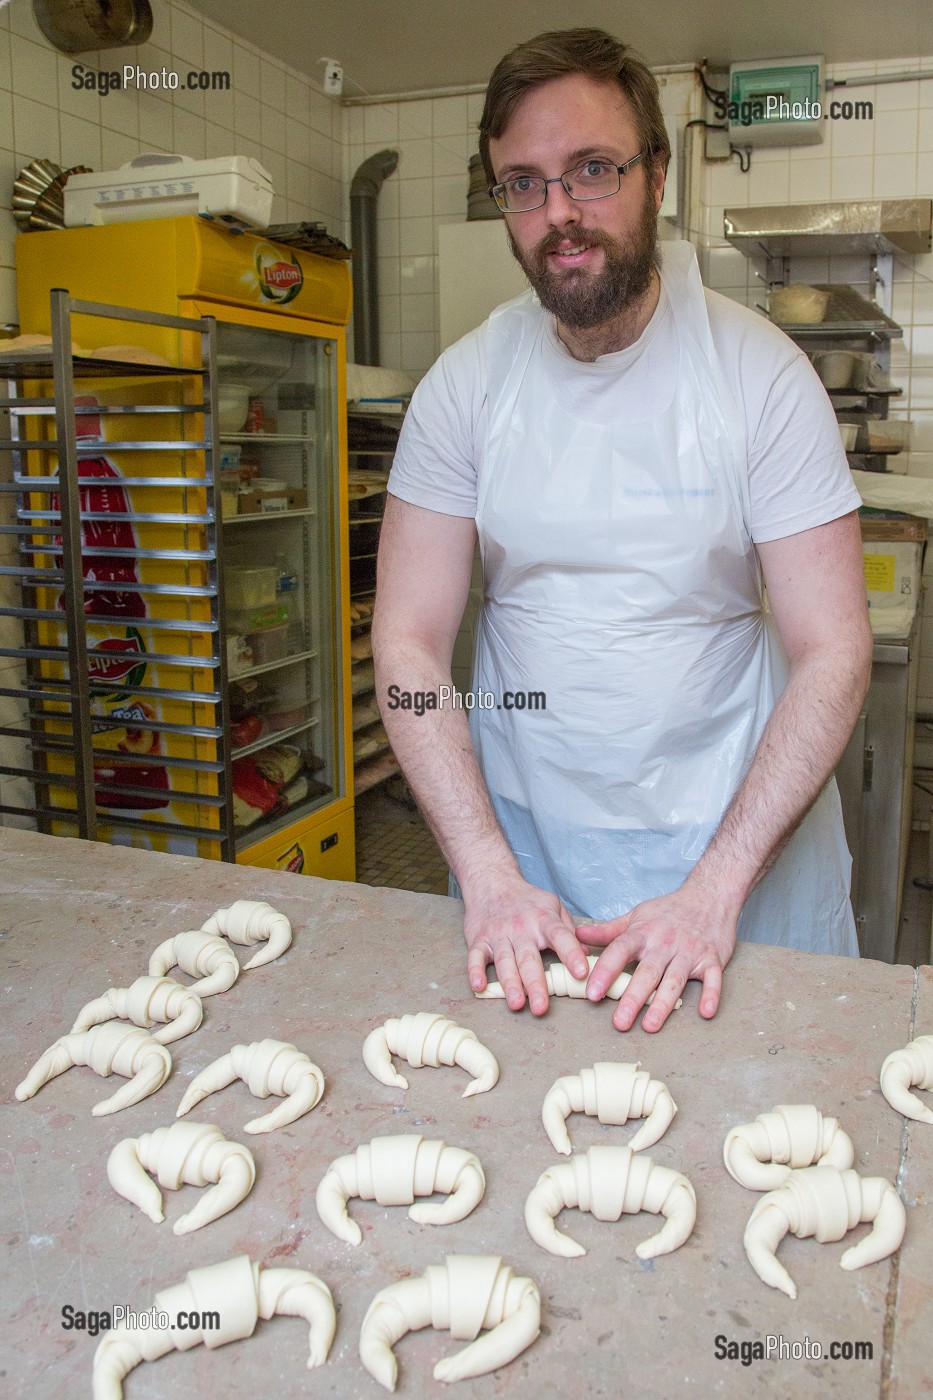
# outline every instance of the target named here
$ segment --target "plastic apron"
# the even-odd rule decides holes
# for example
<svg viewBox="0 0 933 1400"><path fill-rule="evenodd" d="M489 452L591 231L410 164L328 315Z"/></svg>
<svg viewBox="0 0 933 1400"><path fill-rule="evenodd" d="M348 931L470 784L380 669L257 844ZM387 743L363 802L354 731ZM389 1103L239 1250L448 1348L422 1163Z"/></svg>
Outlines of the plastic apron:
<svg viewBox="0 0 933 1400"><path fill-rule="evenodd" d="M748 490L743 420L717 361L693 247L686 243L664 243L661 275L675 321L680 361L673 385L659 386L658 402L642 422L585 420L564 401L544 354L547 317L531 292L495 311L488 324L488 435L479 454L477 520L486 590L477 646L474 686L494 696L493 707L470 712L474 744L500 823L526 879L558 894L573 914L598 921L618 916L642 900L677 889L703 852L749 766L756 744L786 677L783 655L763 611L759 562L747 528ZM831 781L741 912L740 938L850 956L859 953L848 895L851 866L835 782ZM546 709L506 708L505 692L544 691Z"/></svg>

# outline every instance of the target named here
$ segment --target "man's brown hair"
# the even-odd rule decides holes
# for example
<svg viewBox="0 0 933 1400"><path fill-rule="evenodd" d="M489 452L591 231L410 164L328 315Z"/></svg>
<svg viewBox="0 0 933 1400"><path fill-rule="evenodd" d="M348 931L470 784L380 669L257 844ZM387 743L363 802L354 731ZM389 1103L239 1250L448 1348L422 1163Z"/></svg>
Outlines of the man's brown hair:
<svg viewBox="0 0 933 1400"><path fill-rule="evenodd" d="M495 173L490 162L489 143L503 134L519 101L533 88L551 79L572 74L580 74L599 80L616 82L630 101L649 173L659 163L666 172L670 156L670 145L660 106L657 82L647 65L626 45L598 28L577 28L568 30L546 32L517 46L498 63L489 81L480 127L479 149L489 185L495 183Z"/></svg>

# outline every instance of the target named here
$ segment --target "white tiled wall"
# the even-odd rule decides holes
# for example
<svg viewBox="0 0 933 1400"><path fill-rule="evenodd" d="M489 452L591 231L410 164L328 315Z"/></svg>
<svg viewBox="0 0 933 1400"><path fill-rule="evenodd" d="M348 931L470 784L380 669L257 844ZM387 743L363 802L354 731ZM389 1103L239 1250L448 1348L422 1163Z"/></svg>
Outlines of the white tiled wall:
<svg viewBox="0 0 933 1400"><path fill-rule="evenodd" d="M151 0L154 17L152 40L143 46L67 57L52 48L38 29L28 0L16 0L0 9L0 324L15 321L14 224L10 211L14 175L31 159L46 158L65 166L84 164L95 170L113 170L143 151L174 152L200 158L236 154L255 157L270 173L276 193L272 221L315 219L326 223L331 233L346 236L341 157L343 114L339 104L301 75L176 0ZM123 64L136 64L147 72L164 68L181 74L181 86L172 92L129 89L103 94L73 87L72 68L76 62L86 68L121 71ZM188 70L229 71L229 91L188 92L183 86Z"/></svg>

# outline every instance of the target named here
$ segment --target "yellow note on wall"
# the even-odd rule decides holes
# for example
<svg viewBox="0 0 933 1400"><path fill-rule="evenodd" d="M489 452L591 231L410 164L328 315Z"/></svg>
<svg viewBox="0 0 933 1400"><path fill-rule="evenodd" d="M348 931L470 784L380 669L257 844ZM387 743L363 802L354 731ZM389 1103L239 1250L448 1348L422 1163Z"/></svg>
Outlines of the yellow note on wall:
<svg viewBox="0 0 933 1400"><path fill-rule="evenodd" d="M895 589L896 567L897 562L893 554L874 554L864 553L864 570L866 587L869 592L882 592L893 593Z"/></svg>

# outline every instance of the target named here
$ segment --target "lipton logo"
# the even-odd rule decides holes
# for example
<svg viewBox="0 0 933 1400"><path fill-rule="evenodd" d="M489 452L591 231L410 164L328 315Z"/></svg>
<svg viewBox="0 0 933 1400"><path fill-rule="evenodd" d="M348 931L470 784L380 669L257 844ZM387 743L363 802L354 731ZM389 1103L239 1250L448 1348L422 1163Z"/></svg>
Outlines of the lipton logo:
<svg viewBox="0 0 933 1400"><path fill-rule="evenodd" d="M300 264L293 258L289 260L282 256L282 251L268 244L259 244L255 251L255 262L259 291L262 298L280 304L288 303L297 295L303 284L303 274Z"/></svg>
<svg viewBox="0 0 933 1400"><path fill-rule="evenodd" d="M96 644L96 652L90 655L88 661L89 681L98 683L103 682L118 688L109 694L115 699L120 699L142 683L146 671L145 647L140 633L134 628L128 628L125 638L107 637Z"/></svg>
<svg viewBox="0 0 933 1400"><path fill-rule="evenodd" d="M277 869L291 873L302 873L305 865L305 855L303 849L296 843L276 859Z"/></svg>

